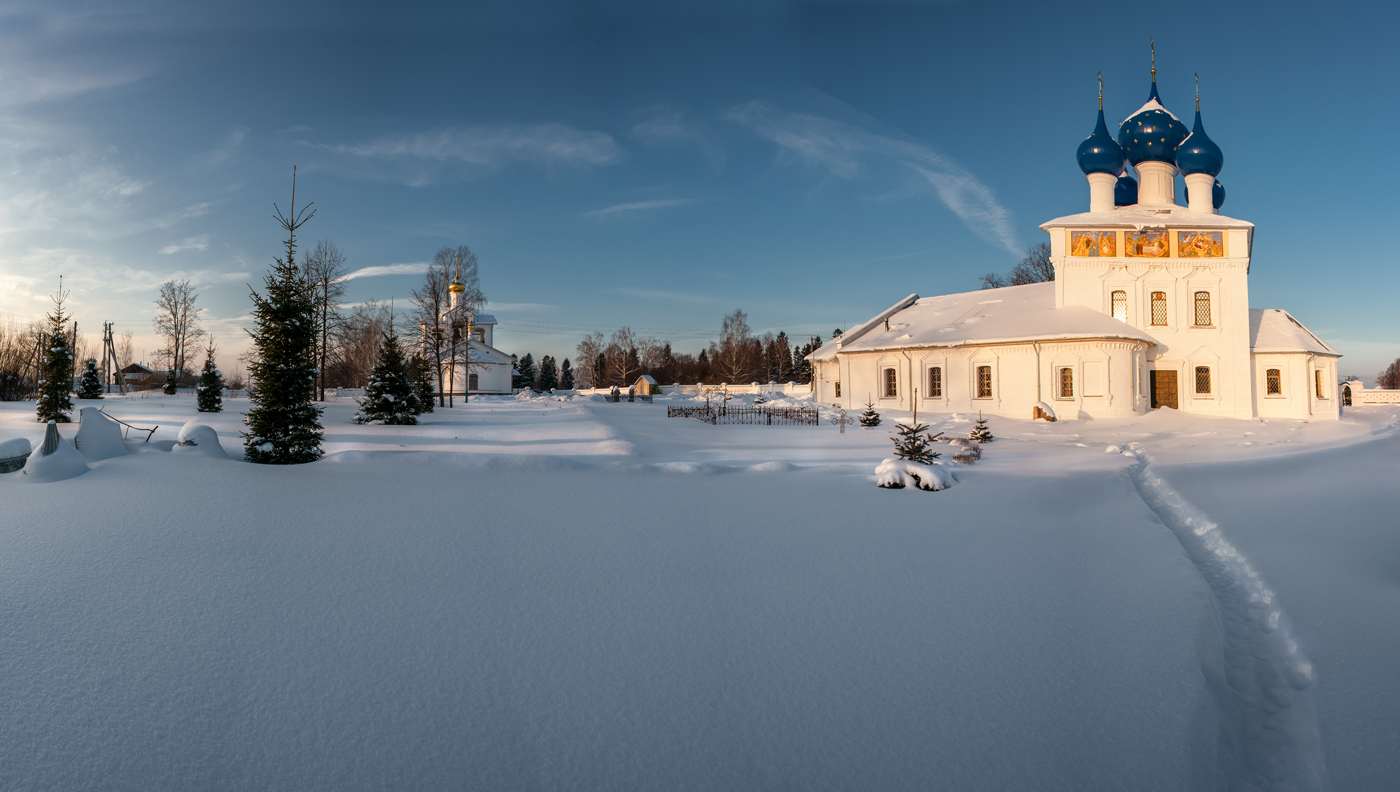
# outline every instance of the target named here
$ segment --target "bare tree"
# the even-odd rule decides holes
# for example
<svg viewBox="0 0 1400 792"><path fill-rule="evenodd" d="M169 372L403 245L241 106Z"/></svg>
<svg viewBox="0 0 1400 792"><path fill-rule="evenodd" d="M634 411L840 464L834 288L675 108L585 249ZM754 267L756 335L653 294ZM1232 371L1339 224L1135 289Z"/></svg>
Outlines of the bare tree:
<svg viewBox="0 0 1400 792"><path fill-rule="evenodd" d="M1377 375L1376 382L1378 388L1385 389L1400 389L1400 359L1389 364L1389 366Z"/></svg>
<svg viewBox="0 0 1400 792"><path fill-rule="evenodd" d="M117 365L119 370L128 366L135 362L135 356L133 330L128 329L122 334L114 338L114 346L117 359Z"/></svg>
<svg viewBox="0 0 1400 792"><path fill-rule="evenodd" d="M638 353L638 339L630 327L623 327L613 333L605 350L608 368L608 373L614 384L627 385L640 368L640 361Z"/></svg>
<svg viewBox="0 0 1400 792"><path fill-rule="evenodd" d="M18 401L30 393L34 384L34 364L37 347L36 340L42 333L42 327L37 323L22 324L19 320L0 318L0 401Z"/></svg>
<svg viewBox="0 0 1400 792"><path fill-rule="evenodd" d="M989 289L1053 281L1055 277L1054 266L1050 259L1050 245L1042 241L1027 248L1025 257L1005 276L994 273L989 273L981 277L981 289Z"/></svg>
<svg viewBox="0 0 1400 792"><path fill-rule="evenodd" d="M745 313L737 308L734 313L724 316L719 344L711 343L710 361L727 383L739 383L751 379L755 363L753 356L754 339Z"/></svg>
<svg viewBox="0 0 1400 792"><path fill-rule="evenodd" d="M599 332L594 332L583 337L576 347L576 359L580 361L580 365L574 370L576 381L576 387L580 389L602 387L602 381L595 381L595 362L605 349L604 336Z"/></svg>
<svg viewBox="0 0 1400 792"><path fill-rule="evenodd" d="M354 308L336 328L335 348L336 354L330 364L329 381L336 386L359 388L364 387L373 368L383 335L388 329L392 319L389 306L370 301Z"/></svg>
<svg viewBox="0 0 1400 792"><path fill-rule="evenodd" d="M316 330L316 342L315 357L319 368L318 385L318 399L325 401L326 372L330 354L329 345L333 339L333 330L340 318L339 307L345 291L344 281L346 256L332 241L323 239L303 258L302 274L310 289L315 312Z"/></svg>
<svg viewBox="0 0 1400 792"><path fill-rule="evenodd" d="M157 358L178 375L186 373L186 357L188 348L206 335L200 325L199 310L195 306L197 295L189 280L170 280L161 286L159 296L155 303L159 309L153 323L156 333L165 340L165 345L157 354Z"/></svg>

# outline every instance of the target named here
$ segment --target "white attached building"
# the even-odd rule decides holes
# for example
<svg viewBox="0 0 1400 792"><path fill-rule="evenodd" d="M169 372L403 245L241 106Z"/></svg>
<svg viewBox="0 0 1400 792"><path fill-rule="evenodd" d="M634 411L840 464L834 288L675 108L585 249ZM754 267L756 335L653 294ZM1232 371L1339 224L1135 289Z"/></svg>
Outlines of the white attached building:
<svg viewBox="0 0 1400 792"><path fill-rule="evenodd" d="M1046 402L1060 418L1128 416L1164 406L1192 413L1236 417L1337 418L1336 365L1340 354L1282 309L1250 310L1248 292L1254 224L1219 215L1225 192L1217 179L1224 157L1203 130L1198 107L1192 133L1159 103L1154 70L1150 101L1121 124L1117 141L1107 133L1101 103L1095 132L1079 146L1078 160L1090 183L1090 211L1046 222L1055 281L928 298L911 295L812 353L815 399L853 409L870 400L890 408L925 411L974 411L1031 418L1036 402ZM1175 205L1176 174L1184 172L1189 206ZM1143 184L1126 172L1130 163Z"/></svg>

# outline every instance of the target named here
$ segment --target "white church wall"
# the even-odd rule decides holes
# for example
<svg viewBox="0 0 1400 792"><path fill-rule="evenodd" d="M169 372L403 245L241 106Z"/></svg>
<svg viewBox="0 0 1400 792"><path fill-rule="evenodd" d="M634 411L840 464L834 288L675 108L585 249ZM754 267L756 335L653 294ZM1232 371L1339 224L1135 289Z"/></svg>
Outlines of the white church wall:
<svg viewBox="0 0 1400 792"><path fill-rule="evenodd" d="M1336 383L1336 358L1299 353L1255 353L1252 357L1252 376L1258 416L1262 418L1288 418L1302 420L1338 418L1339 401ZM1281 393L1269 393L1269 370L1278 370ZM1318 396L1318 372L1322 377L1322 397Z"/></svg>

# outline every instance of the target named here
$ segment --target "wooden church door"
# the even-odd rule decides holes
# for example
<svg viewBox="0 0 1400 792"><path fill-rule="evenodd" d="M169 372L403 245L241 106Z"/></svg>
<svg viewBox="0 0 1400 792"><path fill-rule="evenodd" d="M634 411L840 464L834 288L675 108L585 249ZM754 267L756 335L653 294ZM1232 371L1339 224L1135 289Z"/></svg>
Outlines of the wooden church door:
<svg viewBox="0 0 1400 792"><path fill-rule="evenodd" d="M1178 410L1177 372L1168 370L1154 370L1150 372L1152 397L1150 406L1154 409L1165 406Z"/></svg>

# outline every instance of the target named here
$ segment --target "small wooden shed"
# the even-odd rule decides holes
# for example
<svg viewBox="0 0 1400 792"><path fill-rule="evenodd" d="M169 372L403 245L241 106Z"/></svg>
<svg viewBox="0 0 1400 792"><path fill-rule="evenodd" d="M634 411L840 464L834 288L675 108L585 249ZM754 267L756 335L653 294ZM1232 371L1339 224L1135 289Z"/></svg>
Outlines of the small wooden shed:
<svg viewBox="0 0 1400 792"><path fill-rule="evenodd" d="M637 395L641 395L652 396L661 394L660 387L651 375L642 375L633 386L633 389Z"/></svg>

